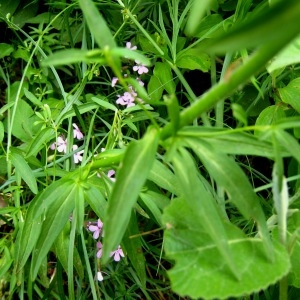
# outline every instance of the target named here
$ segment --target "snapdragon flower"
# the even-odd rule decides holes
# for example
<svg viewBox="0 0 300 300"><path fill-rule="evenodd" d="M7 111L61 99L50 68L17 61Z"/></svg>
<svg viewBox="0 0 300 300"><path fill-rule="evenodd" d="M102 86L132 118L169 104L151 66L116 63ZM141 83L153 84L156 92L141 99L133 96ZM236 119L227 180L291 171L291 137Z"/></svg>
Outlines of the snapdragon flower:
<svg viewBox="0 0 300 300"><path fill-rule="evenodd" d="M102 256L102 247L103 247L101 242L97 242L97 244L96 245L99 250L98 249L96 256L98 257L96 258L101 258Z"/></svg>
<svg viewBox="0 0 300 300"><path fill-rule="evenodd" d="M102 230L103 224L100 219L98 219L97 224L98 225L89 225L88 228L89 231L93 232L93 237L94 239L98 239Z"/></svg>
<svg viewBox="0 0 300 300"><path fill-rule="evenodd" d="M126 42L126 48L127 48L131 50L136 50L137 48L137 46L132 46L131 42Z"/></svg>

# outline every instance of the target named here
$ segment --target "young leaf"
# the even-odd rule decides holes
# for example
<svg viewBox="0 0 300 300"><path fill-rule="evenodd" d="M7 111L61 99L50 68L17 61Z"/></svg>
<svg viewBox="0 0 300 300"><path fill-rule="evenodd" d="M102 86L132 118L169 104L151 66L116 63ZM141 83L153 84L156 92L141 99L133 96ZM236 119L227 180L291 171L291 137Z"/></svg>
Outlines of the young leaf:
<svg viewBox="0 0 300 300"><path fill-rule="evenodd" d="M109 199L104 225L105 234L104 237L103 258L103 262L106 263L109 257L110 252L114 250L120 243L131 216L131 211L138 197L138 195L147 177L154 162L158 143L158 132L152 127L141 140L130 143L126 150L124 158L120 168L117 173L116 182L113 188L112 193Z"/></svg>

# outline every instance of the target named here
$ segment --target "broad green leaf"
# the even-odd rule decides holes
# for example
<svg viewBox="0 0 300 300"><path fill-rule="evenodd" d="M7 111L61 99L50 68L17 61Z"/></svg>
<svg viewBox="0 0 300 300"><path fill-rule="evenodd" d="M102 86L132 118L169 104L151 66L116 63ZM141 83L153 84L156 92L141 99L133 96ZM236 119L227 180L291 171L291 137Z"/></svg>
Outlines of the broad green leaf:
<svg viewBox="0 0 300 300"><path fill-rule="evenodd" d="M300 3L296 0L289 1L280 1L275 5L270 8L265 5L266 9L262 12L255 13L244 22L239 22L227 33L217 38L209 44L207 46L210 51L221 53L225 53L228 51L233 51L250 47L260 46L267 43L273 44L276 41L285 40L289 41L299 33L299 31L297 24L300 14Z"/></svg>
<svg viewBox="0 0 300 300"><path fill-rule="evenodd" d="M0 58L2 58L6 56L9 56L14 50L13 46L10 45L5 43L0 43ZM2 10L2 7L1 8Z"/></svg>
<svg viewBox="0 0 300 300"><path fill-rule="evenodd" d="M164 213L163 220L166 227L164 238L167 257L175 261L175 266L168 273L171 283L172 290L182 296L188 296L194 299L227 299L231 297L241 297L266 288L287 274L290 268L290 261L288 253L282 246L277 243L274 244L274 261L272 263L264 257L264 245L260 239L246 237L238 228L229 223L224 223L226 232L228 237L228 245L235 264L239 270L240 274L240 280L236 280L230 273L216 245L211 239L203 225L202 221L198 216L197 212L189 207L184 199L174 199Z"/></svg>
<svg viewBox="0 0 300 300"><path fill-rule="evenodd" d="M147 90L151 101L156 102L162 100L162 94L164 89L162 84L158 77L157 77L154 75L152 75L149 82L147 86Z"/></svg>
<svg viewBox="0 0 300 300"><path fill-rule="evenodd" d="M300 38L297 38L292 42L272 59L270 63L267 67L268 72L271 73L278 69L283 68L290 65L295 64L300 62Z"/></svg>
<svg viewBox="0 0 300 300"><path fill-rule="evenodd" d="M69 239L70 233L70 224L71 223L67 222L64 228L54 242L54 246L55 252L66 273L68 273L68 257L70 238ZM74 266L79 276L79 277L83 279L84 275L84 270L82 262L77 249L78 248L74 247Z"/></svg>
<svg viewBox="0 0 300 300"><path fill-rule="evenodd" d="M300 97L299 93L300 89L300 77L298 77L290 82L286 87L278 89L279 94L282 101L290 105L299 113L300 113Z"/></svg>
<svg viewBox="0 0 300 300"><path fill-rule="evenodd" d="M108 260L110 252L117 247L120 243L130 219L132 209L137 200L140 191L150 171L155 159L155 155L158 144L158 132L153 128L151 128L141 140L130 143L126 150L125 155L120 168L117 173L116 181L109 199L104 224L105 233L104 238L103 258L104 264Z"/></svg>
<svg viewBox="0 0 300 300"><path fill-rule="evenodd" d="M209 72L211 63L209 55L196 48L190 48L190 49L179 52L177 57L176 64L179 68L182 68L192 70L196 70L196 69L200 70L204 72Z"/></svg>
<svg viewBox="0 0 300 300"><path fill-rule="evenodd" d="M214 178L217 184L225 190L231 202L234 203L241 213L248 219L253 218L256 222L265 247L265 255L272 260L273 258L273 248L270 239L269 232L265 218L264 213L260 204L258 196L255 193L247 177L240 167L233 159L222 153L217 151L208 144L194 139L187 139L186 142L192 149L200 159L212 178Z"/></svg>
<svg viewBox="0 0 300 300"><path fill-rule="evenodd" d="M184 197L191 210L193 210L197 219L201 220L202 226L223 257L228 269L236 280L240 279L240 274L234 261L229 249L228 240L222 219L221 218L221 213L217 210L216 201L206 189L204 185L198 176L200 175L197 170L195 163L186 149L181 148L177 153L173 155L172 159L175 169L175 173L179 180L179 185L182 192L181 196Z"/></svg>
<svg viewBox="0 0 300 300"><path fill-rule="evenodd" d="M22 155L21 155L16 151L13 150L15 149L11 149L11 153L10 158L12 163L17 171L33 193L36 194L38 193L38 189L36 179L34 174L32 170L29 166L27 162Z"/></svg>
<svg viewBox="0 0 300 300"><path fill-rule="evenodd" d="M165 90L170 94L175 93L176 86L175 88L175 86L173 77L170 66L165 63L157 62L154 67L153 72L153 74L157 77L161 84L164 89Z"/></svg>
<svg viewBox="0 0 300 300"><path fill-rule="evenodd" d="M71 191L72 187L71 182L65 176L65 178L57 181L53 183L40 194L35 197L30 204L25 218L25 222L21 229L20 233L18 235L16 245L16 267L18 272L23 268L37 241L40 236L40 232L43 224L42 221L42 214L47 212L48 208L53 206L53 202L55 202L58 198L62 201L67 198Z"/></svg>
<svg viewBox="0 0 300 300"><path fill-rule="evenodd" d="M106 22L102 16L99 12L99 11L95 4L90 0L79 0L79 4L81 9L82 10L87 23L89 28L91 32L95 38L95 40L100 47L103 48L109 47L110 48L115 48L116 44L112 35L109 28L108 27Z"/></svg>
<svg viewBox="0 0 300 300"><path fill-rule="evenodd" d="M79 187L75 185L73 181L68 181L68 185L64 188L63 185L59 186L60 194L56 199L52 199L52 206L49 205L44 217L40 234L33 251L32 264L32 280L35 279L43 259L51 249L52 245L56 239L63 229L66 223L69 221L70 215L73 210L75 206L75 199L78 192ZM66 196L66 189L69 192Z"/></svg>
<svg viewBox="0 0 300 300"><path fill-rule="evenodd" d="M140 234L138 226L136 217L134 212L132 212L132 214L122 242L126 250L128 256L140 280L143 287L145 287L146 283L146 277L145 258L143 254L142 247L141 237L138 235Z"/></svg>
<svg viewBox="0 0 300 300"><path fill-rule="evenodd" d="M5 18L8 13L12 15L14 14L19 5L21 1L22 0L0 0L0 6L1 8L0 13L0 17Z"/></svg>

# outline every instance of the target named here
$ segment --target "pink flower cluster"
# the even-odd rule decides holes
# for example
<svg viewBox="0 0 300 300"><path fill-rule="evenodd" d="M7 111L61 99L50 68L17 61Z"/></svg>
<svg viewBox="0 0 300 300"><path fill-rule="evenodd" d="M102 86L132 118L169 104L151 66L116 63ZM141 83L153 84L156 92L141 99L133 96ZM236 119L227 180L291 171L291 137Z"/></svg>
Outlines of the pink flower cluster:
<svg viewBox="0 0 300 300"><path fill-rule="evenodd" d="M129 90L130 91L126 91L123 95L118 95L117 94L118 98L116 101L117 104L122 105L128 107L126 108L131 107L135 105L135 101L143 102L142 99L138 98L136 92L132 86L128 86ZM135 60L136 65L134 66L133 67L133 71L137 72L140 75L148 73L148 68L144 65L139 62L139 61ZM130 42L127 42L125 47L131 50L136 50L137 48L136 46L132 46ZM118 81L118 78L113 76L112 80L111 85L114 88ZM144 87L144 82L138 77L136 79L142 87L143 85ZM127 77L127 74L124 74L124 77Z"/></svg>
<svg viewBox="0 0 300 300"><path fill-rule="evenodd" d="M51 144L50 148L51 150L55 150L55 149L59 152L67 153L67 139L62 138L64 137L59 136L57 139L57 141ZM74 139L80 140L84 137L78 126L74 123L73 122L73 127L74 127L73 131L73 135ZM82 151L78 151L73 155L74 163L76 164L82 161L82 156L84 152L84 150L80 150ZM72 150L75 151L79 148L78 147L75 143L72 147Z"/></svg>
<svg viewBox="0 0 300 300"><path fill-rule="evenodd" d="M103 246L100 240L99 240L103 235L102 231L103 225L102 221L99 219L94 223L90 223L88 227L88 230L93 233L93 238L98 241L97 242L96 245L97 249L97 253L96 254L97 258L101 258L102 256L102 248ZM114 251L110 253L110 257L113 257L114 261L119 262L121 259L121 257L125 257L122 249L120 245L119 245L117 249ZM101 272L98 272L97 275L98 281L102 281L103 279ZM102 232L102 236L101 234Z"/></svg>

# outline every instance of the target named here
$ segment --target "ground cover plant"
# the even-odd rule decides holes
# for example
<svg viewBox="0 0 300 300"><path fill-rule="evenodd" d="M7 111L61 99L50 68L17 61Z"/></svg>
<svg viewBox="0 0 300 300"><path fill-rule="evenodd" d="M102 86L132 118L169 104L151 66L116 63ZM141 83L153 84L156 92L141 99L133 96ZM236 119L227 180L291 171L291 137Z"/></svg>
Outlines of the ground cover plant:
<svg viewBox="0 0 300 300"><path fill-rule="evenodd" d="M2 299L298 299L300 295L299 186L300 138L300 78L299 1L212 0L108 1L19 1L0 1L0 13L2 34L0 46L0 142L0 293Z"/></svg>

